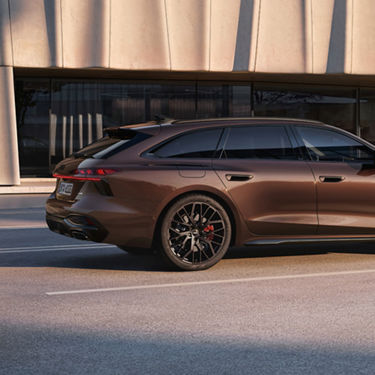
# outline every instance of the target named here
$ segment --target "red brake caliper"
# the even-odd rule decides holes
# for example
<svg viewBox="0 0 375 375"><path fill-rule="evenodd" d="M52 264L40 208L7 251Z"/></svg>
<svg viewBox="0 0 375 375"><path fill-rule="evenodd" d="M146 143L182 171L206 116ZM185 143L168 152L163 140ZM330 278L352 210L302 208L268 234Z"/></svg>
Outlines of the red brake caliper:
<svg viewBox="0 0 375 375"><path fill-rule="evenodd" d="M214 232L213 234L214 228L214 226L212 225L207 225L203 230L206 234L207 232L206 238L210 241L212 241L214 237Z"/></svg>

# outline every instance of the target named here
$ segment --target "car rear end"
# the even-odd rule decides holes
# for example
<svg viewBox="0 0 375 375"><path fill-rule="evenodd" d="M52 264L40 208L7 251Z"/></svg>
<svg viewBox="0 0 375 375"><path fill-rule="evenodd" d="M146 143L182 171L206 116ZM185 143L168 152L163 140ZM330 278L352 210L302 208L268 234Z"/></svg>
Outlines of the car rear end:
<svg viewBox="0 0 375 375"><path fill-rule="evenodd" d="M50 229L54 232L79 239L100 242L104 241L112 243L120 242L116 237L116 233L109 236L111 226L124 216L127 210L120 202L114 199L111 187L111 178L117 175L121 175L127 167L126 161L119 163L119 158L112 157L138 146L160 132L159 126L152 124L148 126L123 127L107 129L105 137L80 150L58 164L53 174L56 179L56 188L47 201L46 206L46 221Z"/></svg>

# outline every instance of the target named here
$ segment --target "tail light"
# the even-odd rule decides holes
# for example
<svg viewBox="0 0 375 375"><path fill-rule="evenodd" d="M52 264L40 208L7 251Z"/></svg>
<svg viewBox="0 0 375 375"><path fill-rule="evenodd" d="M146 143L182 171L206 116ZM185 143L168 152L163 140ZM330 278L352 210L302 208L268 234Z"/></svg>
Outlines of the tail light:
<svg viewBox="0 0 375 375"><path fill-rule="evenodd" d="M78 168L74 173L74 175L67 175L53 174L53 177L73 180L92 181L99 181L104 177L112 174L118 172L118 170L117 169L107 168Z"/></svg>

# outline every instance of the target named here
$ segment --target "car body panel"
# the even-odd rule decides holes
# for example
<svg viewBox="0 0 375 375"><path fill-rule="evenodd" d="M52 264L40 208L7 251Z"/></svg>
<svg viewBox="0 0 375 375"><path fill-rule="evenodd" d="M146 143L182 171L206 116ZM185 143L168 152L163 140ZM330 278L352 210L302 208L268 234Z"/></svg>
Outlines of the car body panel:
<svg viewBox="0 0 375 375"><path fill-rule="evenodd" d="M118 173L106 178L106 182L110 185L113 196L102 196L93 188L77 201L70 202L60 199L54 194L47 203L47 213L62 217L72 214L84 214L96 219L106 228L110 228L108 235L103 241L129 247L150 247L153 241L155 228L158 219L163 210L170 202L183 195L194 192L205 192L224 201L230 208L238 228L234 242L241 245L245 238L249 238L250 234L242 224L236 209L227 196L225 189L217 175L212 169L210 160L204 159L188 163L176 160L165 160L161 163L155 164L150 162L138 164L129 164ZM98 164L98 160L88 159L80 165L92 167ZM194 173L203 168L206 172L200 177L184 175L180 173ZM89 186L95 186L95 182L86 182ZM118 164L105 164L117 168ZM75 186L82 182L74 182Z"/></svg>
<svg viewBox="0 0 375 375"><path fill-rule="evenodd" d="M316 234L318 222L316 207L316 196L314 176L306 162L302 161L279 160L275 161L257 160L228 160L222 159L213 161L214 169L221 179L240 211L250 231L255 235L311 235ZM248 181L228 181L228 175L243 175L251 176Z"/></svg>
<svg viewBox="0 0 375 375"><path fill-rule="evenodd" d="M367 169L360 163L330 162L309 162L312 168L316 177L318 202L319 234L330 234L334 235L345 234L349 235L375 233L375 168ZM323 180L328 177L327 183Z"/></svg>

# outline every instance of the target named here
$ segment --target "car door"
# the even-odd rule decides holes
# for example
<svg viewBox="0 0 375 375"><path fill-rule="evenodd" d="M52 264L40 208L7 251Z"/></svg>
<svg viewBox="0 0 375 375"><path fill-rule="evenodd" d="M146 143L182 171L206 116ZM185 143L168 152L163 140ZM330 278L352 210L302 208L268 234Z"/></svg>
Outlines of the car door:
<svg viewBox="0 0 375 375"><path fill-rule="evenodd" d="M316 181L319 225L318 233L322 235L355 235L375 233L375 176L374 151L371 146L361 142L361 140L345 132L330 127L310 126L296 126L295 129L300 140L304 144L311 159L309 163L314 173Z"/></svg>
<svg viewBox="0 0 375 375"><path fill-rule="evenodd" d="M311 169L297 149L297 145L292 145L293 139L286 126L273 124L271 125L259 125L237 126L228 127L227 132L220 157L213 160L213 167L229 193L252 233L258 235L292 236L299 235L312 235L316 233L317 227L316 198L315 192L314 179Z"/></svg>

